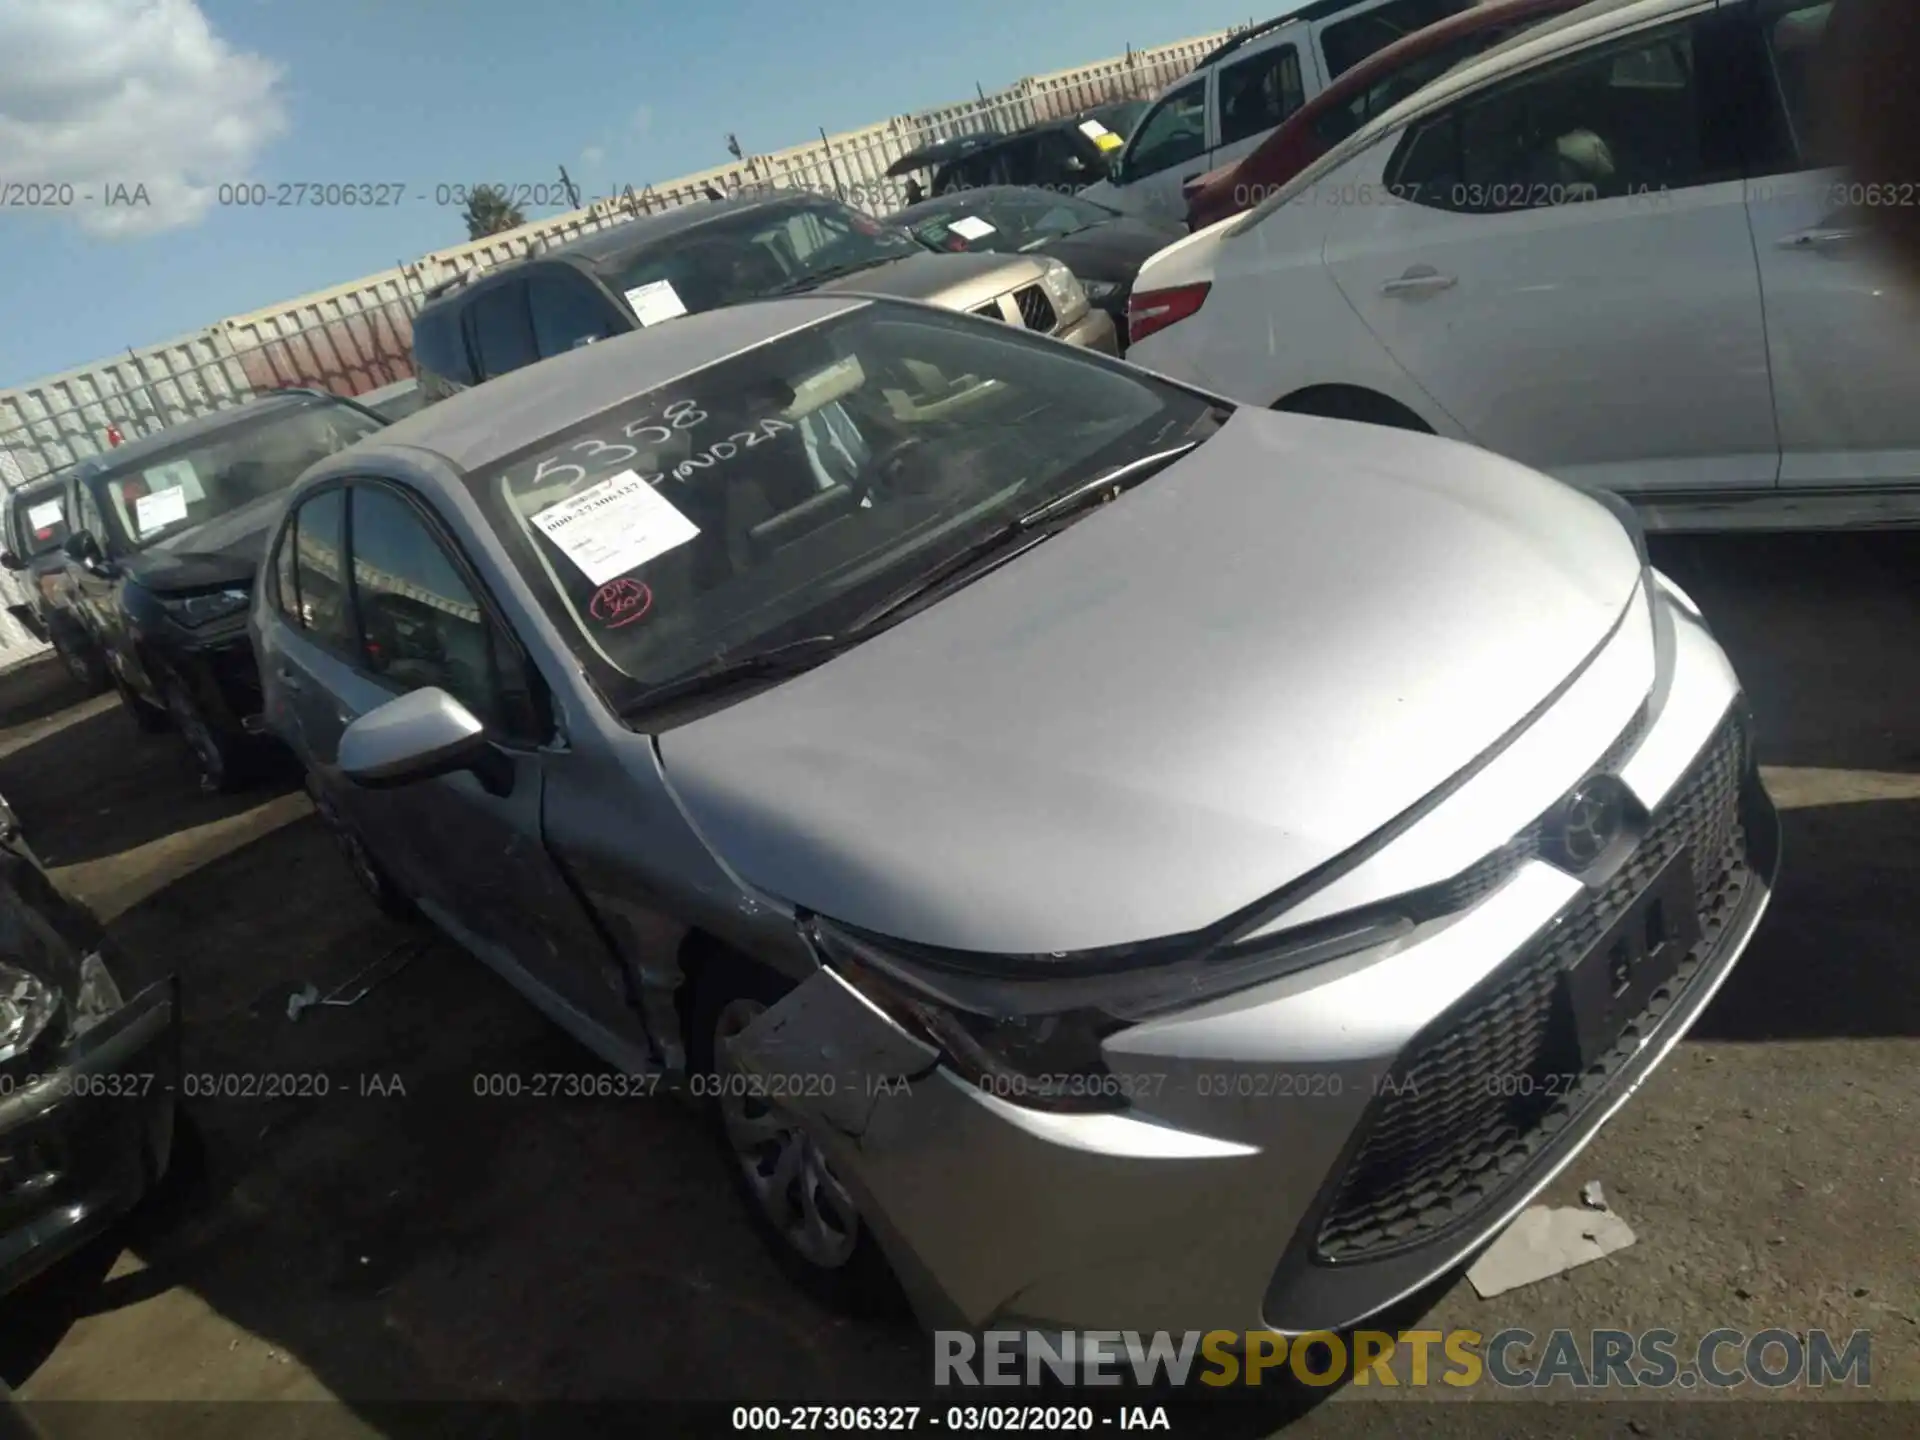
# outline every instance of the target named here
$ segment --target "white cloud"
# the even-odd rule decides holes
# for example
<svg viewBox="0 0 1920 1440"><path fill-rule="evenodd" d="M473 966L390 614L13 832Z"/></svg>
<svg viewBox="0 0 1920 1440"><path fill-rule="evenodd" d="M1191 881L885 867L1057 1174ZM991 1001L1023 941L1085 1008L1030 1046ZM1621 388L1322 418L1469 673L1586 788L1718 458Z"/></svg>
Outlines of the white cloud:
<svg viewBox="0 0 1920 1440"><path fill-rule="evenodd" d="M246 179L261 150L287 128L278 65L262 56L238 51L215 35L195 0L0 0L0 178L75 187L74 217L85 230L104 235L139 235L193 224L206 214L221 183ZM144 186L147 204L105 206L108 186Z"/></svg>
<svg viewBox="0 0 1920 1440"><path fill-rule="evenodd" d="M581 153L580 158L581 165L586 168L597 168L605 162L605 149L598 144L585 147Z"/></svg>
<svg viewBox="0 0 1920 1440"><path fill-rule="evenodd" d="M653 112L651 106L642 104L633 112L630 123L630 127L635 134L644 135L650 131L653 121Z"/></svg>

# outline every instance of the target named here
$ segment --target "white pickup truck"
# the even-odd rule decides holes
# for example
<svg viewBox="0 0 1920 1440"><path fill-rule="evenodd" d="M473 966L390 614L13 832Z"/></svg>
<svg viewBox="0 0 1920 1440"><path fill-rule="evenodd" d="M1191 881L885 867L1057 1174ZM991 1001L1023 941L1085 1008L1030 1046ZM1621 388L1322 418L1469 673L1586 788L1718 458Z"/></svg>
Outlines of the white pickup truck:
<svg viewBox="0 0 1920 1440"><path fill-rule="evenodd" d="M1124 213L1185 222L1184 181L1231 162L1253 149L1294 111L1348 69L1387 44L1469 8L1478 0L1310 0L1285 14L1237 32L1158 96L1112 164L1107 178L1082 191L1083 197Z"/></svg>

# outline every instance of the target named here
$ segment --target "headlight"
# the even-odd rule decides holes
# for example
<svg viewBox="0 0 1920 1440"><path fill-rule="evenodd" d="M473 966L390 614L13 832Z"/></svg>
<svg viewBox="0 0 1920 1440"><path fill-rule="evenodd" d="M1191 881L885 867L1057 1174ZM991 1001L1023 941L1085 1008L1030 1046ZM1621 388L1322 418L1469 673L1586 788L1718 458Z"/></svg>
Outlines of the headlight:
<svg viewBox="0 0 1920 1440"><path fill-rule="evenodd" d="M1104 306L1116 298L1125 288L1123 282L1111 281L1084 281L1080 282L1088 299L1094 305Z"/></svg>
<svg viewBox="0 0 1920 1440"><path fill-rule="evenodd" d="M27 1051L46 1029L59 1010L60 1000L58 993L40 978L20 968L0 962L0 1063L10 1061Z"/></svg>
<svg viewBox="0 0 1920 1440"><path fill-rule="evenodd" d="M1084 312L1089 306L1088 294L1077 277L1060 261L1051 257L1042 257L1040 262L1043 269L1041 283L1061 321L1069 320Z"/></svg>
<svg viewBox="0 0 1920 1440"><path fill-rule="evenodd" d="M240 589L228 589L221 591L178 599L162 599L160 603L164 611L176 622L189 628L195 628L240 612L246 609L251 599L250 591Z"/></svg>
<svg viewBox="0 0 1920 1440"><path fill-rule="evenodd" d="M911 1033L936 1047L957 1074L1002 1098L1037 1108L1068 1112L1123 1108L1126 1093L1108 1078L1101 1045L1107 1035L1154 1014L1190 1005L1359 951L1392 945L1414 927L1407 916L1383 911L1357 913L1236 946L1195 939L1136 947L1100 955L971 956L931 951L871 937L814 916L802 926L821 961Z"/></svg>

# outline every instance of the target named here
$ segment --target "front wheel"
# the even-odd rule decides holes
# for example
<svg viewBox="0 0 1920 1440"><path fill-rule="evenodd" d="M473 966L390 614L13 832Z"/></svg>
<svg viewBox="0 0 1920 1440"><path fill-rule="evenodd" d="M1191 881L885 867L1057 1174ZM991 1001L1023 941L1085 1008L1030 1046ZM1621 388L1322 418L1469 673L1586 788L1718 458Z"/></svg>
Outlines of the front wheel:
<svg viewBox="0 0 1920 1440"><path fill-rule="evenodd" d="M244 779L244 758L240 740L217 730L179 676L168 674L161 679L161 688L169 719L187 745L202 789L214 793L229 793L239 788Z"/></svg>
<svg viewBox="0 0 1920 1440"><path fill-rule="evenodd" d="M712 958L696 977L689 1055L691 1073L710 1078L705 1105L712 1113L735 1186L746 1203L755 1230L790 1277L816 1300L838 1311L859 1316L895 1316L905 1311L905 1298L852 1195L806 1127L771 1100L754 1095L745 1072L728 1058L728 1043L783 996L788 984L772 972L734 956Z"/></svg>
<svg viewBox="0 0 1920 1440"><path fill-rule="evenodd" d="M101 693L112 684L114 678L97 648L63 626L52 631L49 641L71 679L89 695Z"/></svg>

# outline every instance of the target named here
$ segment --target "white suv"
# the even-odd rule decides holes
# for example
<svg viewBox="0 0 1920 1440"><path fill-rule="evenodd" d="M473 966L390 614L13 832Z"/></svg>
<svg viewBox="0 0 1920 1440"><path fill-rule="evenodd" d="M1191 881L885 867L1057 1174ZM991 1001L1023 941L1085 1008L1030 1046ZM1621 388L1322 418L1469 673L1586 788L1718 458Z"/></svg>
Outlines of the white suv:
<svg viewBox="0 0 1920 1440"><path fill-rule="evenodd" d="M1476 0L1314 0L1281 16L1237 32L1159 96L1113 164L1108 178L1085 191L1086 198L1126 213L1184 221L1183 182L1246 155L1303 104L1343 72L1388 44L1470 7Z"/></svg>

